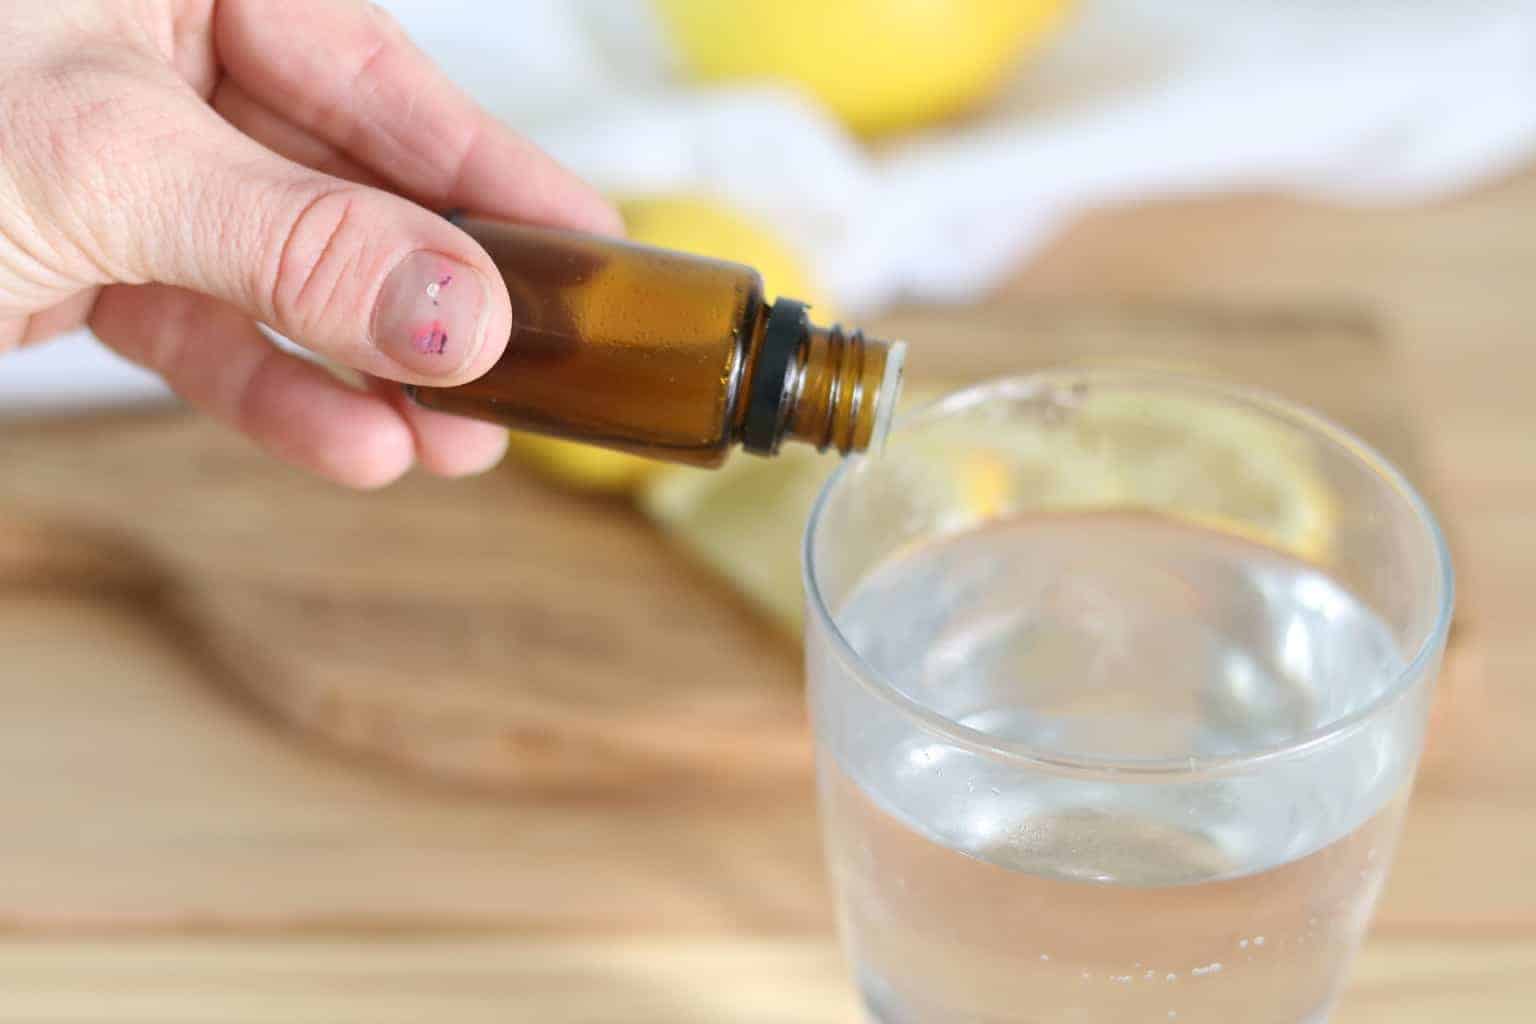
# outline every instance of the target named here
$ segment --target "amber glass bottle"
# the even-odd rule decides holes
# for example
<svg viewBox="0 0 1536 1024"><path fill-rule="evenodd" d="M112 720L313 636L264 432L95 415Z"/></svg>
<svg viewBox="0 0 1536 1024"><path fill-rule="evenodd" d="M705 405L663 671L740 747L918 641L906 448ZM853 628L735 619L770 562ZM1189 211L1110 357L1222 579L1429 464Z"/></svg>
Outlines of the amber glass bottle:
<svg viewBox="0 0 1536 1024"><path fill-rule="evenodd" d="M899 388L903 346L809 323L805 305L788 298L766 303L759 274L745 266L588 235L455 216L456 221L486 249L504 276L511 299L513 324L505 354L487 374L469 384L448 388L410 387L407 392L424 407L649 456L707 466L718 465L737 443L756 454L774 454L786 438L845 453L865 450L884 436Z"/></svg>

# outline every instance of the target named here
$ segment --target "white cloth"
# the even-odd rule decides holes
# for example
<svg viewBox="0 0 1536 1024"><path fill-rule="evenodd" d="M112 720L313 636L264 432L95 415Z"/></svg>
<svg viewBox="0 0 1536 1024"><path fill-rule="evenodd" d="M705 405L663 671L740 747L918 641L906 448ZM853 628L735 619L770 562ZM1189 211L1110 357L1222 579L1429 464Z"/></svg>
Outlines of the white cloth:
<svg viewBox="0 0 1536 1024"><path fill-rule="evenodd" d="M772 221L844 310L864 315L896 299L959 301L977 296L1028 257L1083 209L1139 199L1232 190L1277 190L1351 203L1403 202L1441 195L1506 172L1536 152L1536 0L1084 0L1064 33L1041 56L1024 64L990 111L962 123L873 149L861 146L811 100L789 89L758 86L699 90L677 80L663 37L644 0L385 0L423 47L488 108L548 148L570 167L615 194L710 193ZM72 380L69 392L126 394L123 376L76 340L72 346L50 345L0 362L0 408Z"/></svg>

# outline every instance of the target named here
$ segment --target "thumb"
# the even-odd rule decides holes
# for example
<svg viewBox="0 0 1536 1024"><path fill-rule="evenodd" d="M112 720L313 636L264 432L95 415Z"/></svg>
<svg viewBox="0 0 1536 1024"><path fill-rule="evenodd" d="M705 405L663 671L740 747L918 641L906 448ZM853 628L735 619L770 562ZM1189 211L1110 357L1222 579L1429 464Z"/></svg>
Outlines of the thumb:
<svg viewBox="0 0 1536 1024"><path fill-rule="evenodd" d="M439 215L381 190L326 175L281 158L209 112L193 143L164 153L156 169L161 178L148 201L158 215L143 219L149 228L135 243L136 277L208 293L232 304L309 349L371 375L413 383L455 384L479 377L498 359L510 331L511 313L505 284L487 255L470 237Z"/></svg>

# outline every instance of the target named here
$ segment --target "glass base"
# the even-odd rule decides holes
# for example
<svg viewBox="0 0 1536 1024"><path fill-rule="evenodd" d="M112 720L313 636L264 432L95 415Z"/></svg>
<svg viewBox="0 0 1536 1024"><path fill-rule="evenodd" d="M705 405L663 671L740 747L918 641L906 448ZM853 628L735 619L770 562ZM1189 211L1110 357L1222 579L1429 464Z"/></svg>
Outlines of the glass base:
<svg viewBox="0 0 1536 1024"><path fill-rule="evenodd" d="M1067 1024L1052 1017L1011 1014L1007 1017L924 1013L917 1009L903 1006L899 999L886 984L864 972L860 972L859 985L864 1015L862 1024ZM1298 1020L1293 1024L1328 1024L1332 1008L1326 1008ZM1089 1016L1075 1015L1070 1021L1095 1019Z"/></svg>

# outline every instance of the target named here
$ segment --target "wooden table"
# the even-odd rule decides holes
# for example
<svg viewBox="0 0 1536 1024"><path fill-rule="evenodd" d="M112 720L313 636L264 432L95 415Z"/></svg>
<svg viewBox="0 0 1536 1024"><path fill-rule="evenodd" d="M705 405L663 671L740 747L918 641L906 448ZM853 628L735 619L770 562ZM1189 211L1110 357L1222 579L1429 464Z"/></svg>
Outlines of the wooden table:
<svg viewBox="0 0 1536 1024"><path fill-rule="evenodd" d="M334 754L280 729L208 679L203 658L147 619L132 592L86 601L75 588L0 590L0 890L0 1021L463 1022L481 1021L849 1024L856 1011L833 944L802 741L769 773L747 764L692 783L478 794L418 781ZM1416 795L1396 870L1337 1021L1528 1021L1536 1007L1536 749L1528 737L1536 716L1536 633L1529 625L1536 554L1536 174L1452 203L1409 211L1339 211L1268 199L1209 201L1111 212L1089 218L1019 276L999 302L1023 309L1080 304L1216 309L1261 320L1319 308L1377 323L1402 353L1444 505L1459 525L1461 579L1477 619L1486 686L1458 694L1459 731ZM240 473L231 443L209 428L178 422L146 428L145 464L157 463L173 510L176 474ZM745 609L724 604L718 625L723 651L742 650L777 709L795 706L796 654L764 638ZM423 502L483 501L507 481L482 485L408 484ZM569 529L642 530L621 509L592 506ZM943 317L956 338L996 307ZM199 464L177 468L188 443L202 446ZM307 507L298 500L284 513L301 522ZM23 501L34 481L11 481Z"/></svg>

